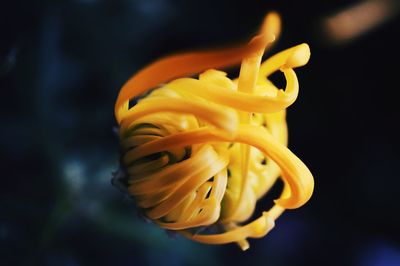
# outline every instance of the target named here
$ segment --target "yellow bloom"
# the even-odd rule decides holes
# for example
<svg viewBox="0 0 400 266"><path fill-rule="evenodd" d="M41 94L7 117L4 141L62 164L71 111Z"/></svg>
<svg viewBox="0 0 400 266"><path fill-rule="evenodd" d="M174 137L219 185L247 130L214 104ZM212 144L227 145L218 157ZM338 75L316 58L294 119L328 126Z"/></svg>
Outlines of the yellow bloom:
<svg viewBox="0 0 400 266"><path fill-rule="evenodd" d="M147 217L163 228L176 231L195 241L211 244L238 243L243 250L250 247L246 239L262 237L272 229L275 221L285 209L298 208L307 202L312 195L314 183L312 175L306 166L287 147L287 129L284 110L296 100L299 85L294 68L306 65L311 54L307 44L302 44L283 51L261 63L264 50L271 45L280 31L280 18L275 12L266 16L259 34L246 45L223 50L181 54L164 58L148 66L137 73L122 87L115 106L115 115L120 127L119 132L122 149L122 163L127 175L125 183L129 192L137 201L138 206L143 209ZM279 176L284 182L283 192L272 208L262 213L261 217L245 225L240 225L250 218L255 208L256 201L268 192ZM224 72L212 69L234 65L242 60L239 78L231 81ZM286 89L280 90L267 77L278 70L282 71L286 79ZM224 231L214 234L197 234L194 229L219 224ZM129 107L129 102L151 89L155 89L146 96L139 99L136 105ZM198 78L182 78L202 71Z"/></svg>

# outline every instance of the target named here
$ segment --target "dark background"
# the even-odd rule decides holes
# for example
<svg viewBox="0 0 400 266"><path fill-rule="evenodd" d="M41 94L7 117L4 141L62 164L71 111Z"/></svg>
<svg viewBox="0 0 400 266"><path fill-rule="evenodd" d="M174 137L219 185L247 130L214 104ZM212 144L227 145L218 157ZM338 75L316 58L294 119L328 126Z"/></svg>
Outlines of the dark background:
<svg viewBox="0 0 400 266"><path fill-rule="evenodd" d="M1 175L0 198L0 265L271 265L340 265L385 266L400 265L399 152L399 47L400 20L398 16L361 37L341 45L332 43L321 29L323 18L347 7L356 1L216 1L116 0L22 1L1 1L0 8L0 170ZM133 203L110 184L111 174L118 166L118 141L112 130L116 125L113 115L113 105L122 84L136 71L151 61L174 52L217 47L246 41L256 32L265 13L270 10L280 11L283 19L283 33L273 52L304 42L310 45L312 54L310 63L297 71L301 88L298 100L288 110L291 149L308 165L315 177L315 192L310 202L298 210L288 211L278 220L274 229L267 237L250 241L251 249L243 253L236 245L210 246L194 243L180 237L173 239L167 237L164 231L139 219Z"/></svg>

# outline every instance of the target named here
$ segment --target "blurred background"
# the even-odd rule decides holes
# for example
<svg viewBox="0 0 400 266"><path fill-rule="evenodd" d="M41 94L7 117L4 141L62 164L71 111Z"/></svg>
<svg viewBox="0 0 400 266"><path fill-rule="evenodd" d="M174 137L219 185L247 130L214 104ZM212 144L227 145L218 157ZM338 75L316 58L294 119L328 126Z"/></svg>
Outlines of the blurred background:
<svg viewBox="0 0 400 266"><path fill-rule="evenodd" d="M28 1L1 1L0 8L0 165L1 175L0 198L0 265L267 265L272 266L295 265L340 265L385 266L400 265L399 149L399 47L400 21L398 0L329 1L249 0L245 1L211 0L194 1L174 0L100 0ZM315 177L315 192L309 203L299 210L288 211L277 221L276 226L268 236L250 241L251 249L243 253L236 245L208 246L191 242L181 237L170 237L161 229L140 219L132 201L110 184L111 173L118 168L118 141L112 130L116 125L113 115L114 102L121 86L135 71L162 56L181 51L218 47L247 41L257 30L265 14L271 10L279 11L283 20L283 32L272 53L306 41L310 45L312 54L310 63L297 71L301 87L299 98L288 110L290 148L308 165ZM256 212L262 211L262 201Z"/></svg>

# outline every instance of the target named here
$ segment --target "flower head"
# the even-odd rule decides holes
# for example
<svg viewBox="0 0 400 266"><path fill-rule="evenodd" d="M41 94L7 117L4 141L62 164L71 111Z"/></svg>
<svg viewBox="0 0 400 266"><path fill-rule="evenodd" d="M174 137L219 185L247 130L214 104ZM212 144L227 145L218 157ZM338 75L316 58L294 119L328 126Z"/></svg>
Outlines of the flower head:
<svg viewBox="0 0 400 266"><path fill-rule="evenodd" d="M188 53L166 57L144 68L135 75L122 87L115 106L115 113L119 126L119 133L122 149L122 164L127 174L124 183L128 190L147 217L163 228L176 231L195 241L211 244L238 243L243 250L249 247L246 239L262 237L272 229L275 221L285 209L298 208L308 201L313 191L314 181L309 169L287 147L287 131L285 111L297 98L299 90L298 80L294 69L307 63L310 56L308 44L301 44L281 52L261 63L264 52L274 41L280 31L280 18L275 12L266 16L259 34L246 45L223 50ZM279 177L284 181L284 189L272 208L262 213L260 218L242 225L253 214L257 200L266 194ZM233 80L227 77L227 73L214 69L234 65L240 61L241 65L239 77ZM285 75L286 89L278 89L267 77L279 70ZM197 229L218 225L220 232L203 234ZM133 107L129 107L129 102L152 89L151 93L140 99ZM190 78L186 76L201 72L198 78Z"/></svg>

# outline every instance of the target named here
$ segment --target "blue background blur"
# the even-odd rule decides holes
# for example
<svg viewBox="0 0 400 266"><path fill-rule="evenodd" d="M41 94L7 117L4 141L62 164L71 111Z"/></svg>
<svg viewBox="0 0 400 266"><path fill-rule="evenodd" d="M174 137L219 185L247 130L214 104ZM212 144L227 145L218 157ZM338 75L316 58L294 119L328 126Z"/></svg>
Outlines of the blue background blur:
<svg viewBox="0 0 400 266"><path fill-rule="evenodd" d="M99 0L39 1L3 0L0 5L0 175L0 265L241 265L346 265L385 266L400 265L399 148L399 102L396 96L399 84L399 16L366 35L347 44L333 45L328 43L320 27L322 18L356 1L234 1ZM309 166L315 177L315 192L310 202L301 209L287 212L278 220L275 228L267 237L250 241L251 249L243 253L236 245L210 246L194 243L180 237L170 238L159 228L140 219L133 203L110 184L111 172L118 168L118 141L114 134L113 105L120 87L134 72L155 59L174 52L216 47L245 41L255 33L265 13L270 10L278 10L283 16L283 33L273 52L304 42L310 43L312 55L309 65L298 70L301 89L298 100L288 111L291 149Z"/></svg>

